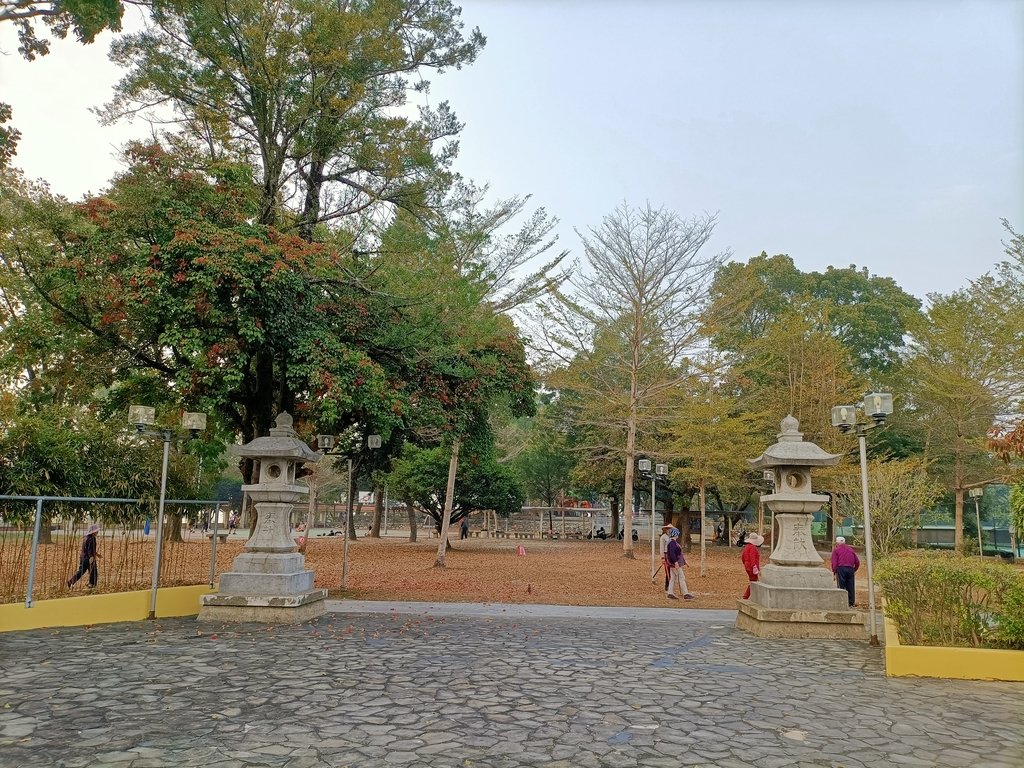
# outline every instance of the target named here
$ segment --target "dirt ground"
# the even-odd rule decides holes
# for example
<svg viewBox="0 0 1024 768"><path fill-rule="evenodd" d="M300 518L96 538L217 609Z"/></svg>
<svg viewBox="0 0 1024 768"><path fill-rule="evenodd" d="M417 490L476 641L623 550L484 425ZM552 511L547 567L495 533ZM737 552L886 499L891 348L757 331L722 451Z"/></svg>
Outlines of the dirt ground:
<svg viewBox="0 0 1024 768"><path fill-rule="evenodd" d="M496 602L581 605L733 609L748 582L740 560L740 548L707 547L706 577L700 577L698 548L687 556L686 580L695 601L669 600L665 597L662 573L652 583L649 546L638 545L632 560L623 557L621 541L566 541L490 539L453 540L447 552L445 569L434 568L438 539L425 539L415 543L397 539L363 539L349 543L350 587L346 594L340 591L342 544L341 539L312 539L307 553L307 566L316 572L316 586L328 588L332 597L347 596L359 599L464 602ZM516 554L521 543L526 555Z"/></svg>
<svg viewBox="0 0 1024 768"><path fill-rule="evenodd" d="M492 602L614 606L734 609L747 584L738 547L707 546L706 575L701 578L698 546L686 555L689 564L684 573L695 601L666 600L661 573L652 582L649 544L643 541L635 545L635 559L623 558L621 541L529 540L476 538L460 541L452 537L444 569L433 568L439 539L422 537L416 544L395 536L382 539L361 538L349 543L350 575L348 592L341 592L342 537L312 537L306 555L306 566L315 572L315 585L329 590L331 596L373 600L401 600L447 602ZM125 548L118 539L103 540L99 592L147 588L152 574L153 537ZM199 532L182 542L164 547L164 585L203 583L209 575L210 542ZM36 579L35 599L85 593L85 579L71 591L63 583L74 567L74 547L43 547ZM217 546L217 573L229 572L234 557L242 552L245 538L241 534ZM10 575L7 602L24 599L24 567ZM866 604L866 578L858 578L858 604ZM762 564L768 563L768 546L762 547ZM516 554L521 544L526 554Z"/></svg>

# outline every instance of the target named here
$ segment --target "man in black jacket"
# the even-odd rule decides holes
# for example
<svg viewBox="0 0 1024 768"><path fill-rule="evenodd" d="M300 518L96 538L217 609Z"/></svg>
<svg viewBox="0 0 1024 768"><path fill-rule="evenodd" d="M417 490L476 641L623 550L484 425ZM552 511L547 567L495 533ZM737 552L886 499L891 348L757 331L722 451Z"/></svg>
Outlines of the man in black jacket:
<svg viewBox="0 0 1024 768"><path fill-rule="evenodd" d="M89 589L95 588L98 581L98 568L97 561L100 556L97 550L97 535L100 529L99 525L94 523L90 525L83 540L80 552L79 569L67 582L67 587L72 587L88 570L89 576Z"/></svg>

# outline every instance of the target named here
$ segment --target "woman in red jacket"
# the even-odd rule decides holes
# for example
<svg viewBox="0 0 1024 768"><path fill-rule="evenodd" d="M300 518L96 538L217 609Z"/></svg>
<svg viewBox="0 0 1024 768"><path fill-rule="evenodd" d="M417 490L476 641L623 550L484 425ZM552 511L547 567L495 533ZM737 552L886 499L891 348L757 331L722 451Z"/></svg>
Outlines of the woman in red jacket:
<svg viewBox="0 0 1024 768"><path fill-rule="evenodd" d="M741 559L748 576L749 581L752 583L758 581L760 570L760 553L759 548L764 542L764 537L757 533L753 533L747 536L745 545L741 555ZM751 592L749 583L742 599L749 599Z"/></svg>

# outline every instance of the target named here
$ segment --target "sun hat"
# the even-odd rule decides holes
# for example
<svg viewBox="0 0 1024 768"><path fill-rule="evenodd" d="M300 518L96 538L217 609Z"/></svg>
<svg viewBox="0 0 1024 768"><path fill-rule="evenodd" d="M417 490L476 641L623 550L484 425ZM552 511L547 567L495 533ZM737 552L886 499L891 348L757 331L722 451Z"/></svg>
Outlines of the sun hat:
<svg viewBox="0 0 1024 768"><path fill-rule="evenodd" d="M96 533L100 532L100 526L96 523L92 523L88 528L85 535L87 536Z"/></svg>
<svg viewBox="0 0 1024 768"><path fill-rule="evenodd" d="M762 535L755 533L748 535L746 540L756 546L761 546L764 542L764 538Z"/></svg>
<svg viewBox="0 0 1024 768"><path fill-rule="evenodd" d="M663 531L667 529L671 530L674 526L674 525L670 523L664 524L666 525L661 526L661 530L663 530Z"/></svg>
<svg viewBox="0 0 1024 768"><path fill-rule="evenodd" d="M841 544L846 543L846 539L842 536L838 536L837 538L836 536L836 543Z"/></svg>
<svg viewBox="0 0 1024 768"><path fill-rule="evenodd" d="M672 527L669 532L669 536L672 538L680 536L680 532L677 528L673 527Z"/></svg>

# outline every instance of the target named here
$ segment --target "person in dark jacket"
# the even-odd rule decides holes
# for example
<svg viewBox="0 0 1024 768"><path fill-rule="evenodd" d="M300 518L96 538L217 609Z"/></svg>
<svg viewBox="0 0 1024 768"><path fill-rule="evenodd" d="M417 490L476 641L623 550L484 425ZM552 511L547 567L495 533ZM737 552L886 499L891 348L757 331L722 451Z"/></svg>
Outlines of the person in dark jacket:
<svg viewBox="0 0 1024 768"><path fill-rule="evenodd" d="M468 518L463 518L460 525L460 540L469 538L469 527Z"/></svg>
<svg viewBox="0 0 1024 768"><path fill-rule="evenodd" d="M678 583L683 599L688 600L694 599L693 595L689 593L684 574L682 569L686 564L682 548L679 543L680 531L673 527L669 532L670 539L666 553L667 562L670 569L670 580L666 594L669 599L676 599L675 588Z"/></svg>
<svg viewBox="0 0 1024 768"><path fill-rule="evenodd" d="M850 608L855 606L855 573L861 563L856 553L846 542L844 536L836 537L836 543L831 556L831 568L836 578L838 587L847 591Z"/></svg>
<svg viewBox="0 0 1024 768"><path fill-rule="evenodd" d="M72 587L88 570L89 576L89 588L92 589L96 587L98 580L98 568L97 561L100 556L97 550L97 535L100 529L99 525L94 523L90 525L81 545L78 570L67 582L67 587Z"/></svg>

